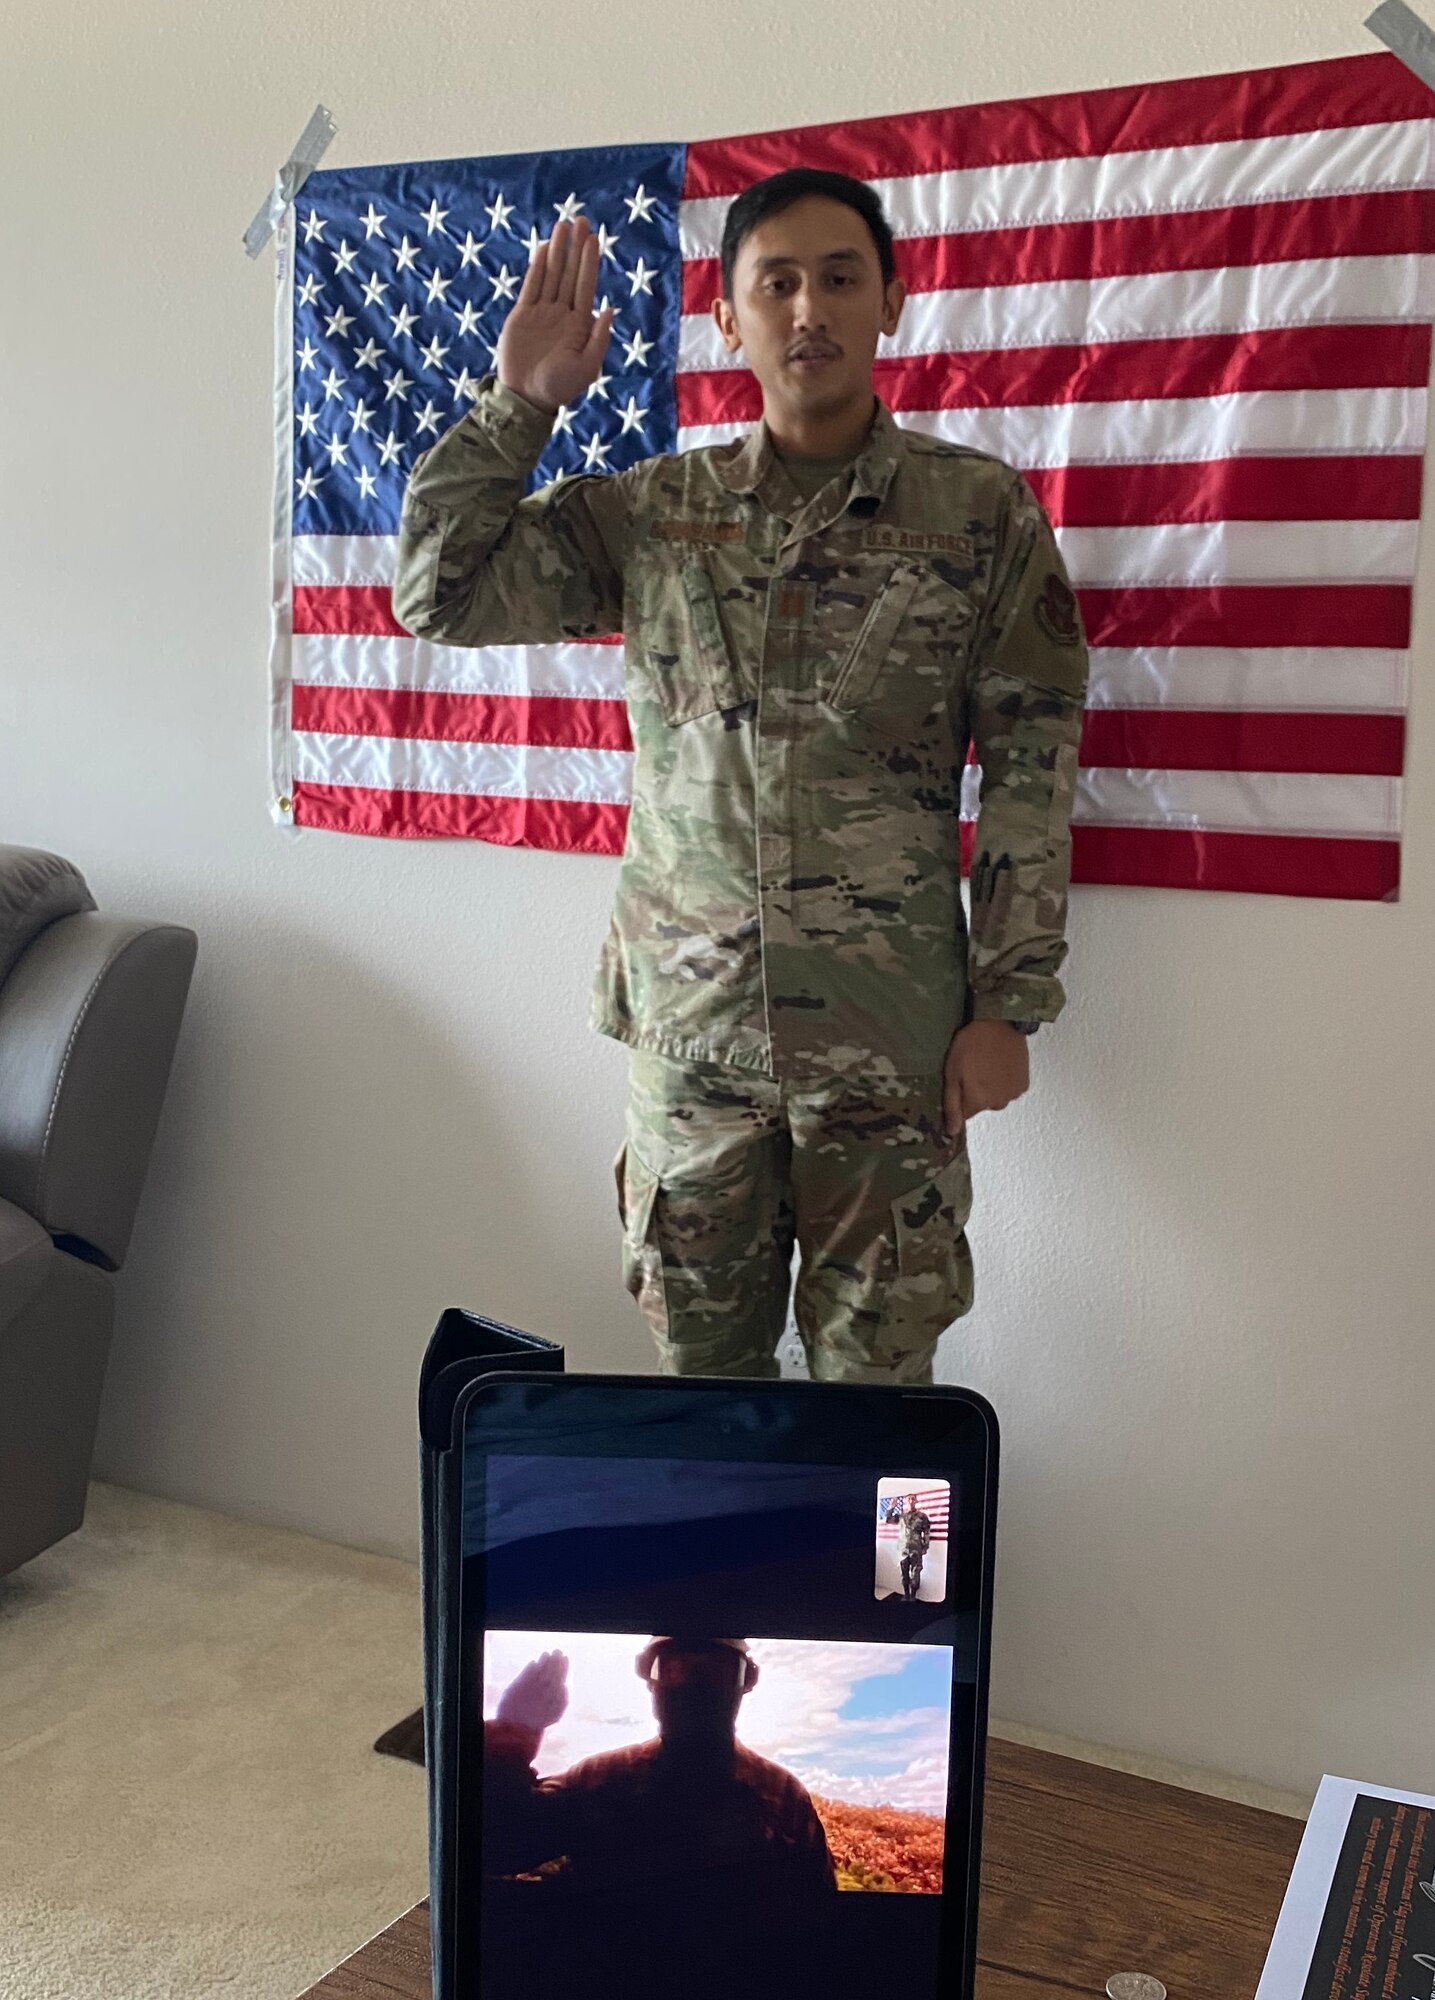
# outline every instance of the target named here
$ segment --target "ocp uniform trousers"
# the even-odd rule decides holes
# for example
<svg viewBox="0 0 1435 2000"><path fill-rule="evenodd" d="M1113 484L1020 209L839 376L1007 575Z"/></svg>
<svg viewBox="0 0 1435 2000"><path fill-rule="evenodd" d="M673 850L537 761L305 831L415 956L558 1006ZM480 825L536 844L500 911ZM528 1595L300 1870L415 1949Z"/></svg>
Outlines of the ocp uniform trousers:
<svg viewBox="0 0 1435 2000"><path fill-rule="evenodd" d="M656 1337L662 1373L759 1377L778 1375L777 1351L785 1329L794 1243L801 1254L793 1299L798 1331L813 1379L929 1384L939 1335L973 1303L973 1267L965 1232L972 1196L965 1138L944 1135L941 1076L799 1081L633 1050L623 1146L616 1160L623 1275Z"/></svg>

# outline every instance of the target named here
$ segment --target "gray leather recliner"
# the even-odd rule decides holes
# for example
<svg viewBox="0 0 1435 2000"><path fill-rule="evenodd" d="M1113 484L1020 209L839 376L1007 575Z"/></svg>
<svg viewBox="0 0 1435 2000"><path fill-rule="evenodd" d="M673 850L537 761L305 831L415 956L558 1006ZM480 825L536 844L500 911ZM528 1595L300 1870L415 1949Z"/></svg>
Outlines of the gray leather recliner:
<svg viewBox="0 0 1435 2000"><path fill-rule="evenodd" d="M198 938L186 928L100 914L80 872L60 856L0 845L0 1576L81 1526L113 1322L113 1276L126 1255L195 961Z"/></svg>

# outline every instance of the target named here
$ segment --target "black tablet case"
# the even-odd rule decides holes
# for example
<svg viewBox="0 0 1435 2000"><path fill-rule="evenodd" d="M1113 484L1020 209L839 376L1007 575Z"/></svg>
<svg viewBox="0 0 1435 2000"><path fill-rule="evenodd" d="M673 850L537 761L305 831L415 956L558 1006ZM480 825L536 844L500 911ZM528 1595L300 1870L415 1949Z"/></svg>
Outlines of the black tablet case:
<svg viewBox="0 0 1435 2000"><path fill-rule="evenodd" d="M434 2000L456 2000L451 1924L447 1920L455 1844L458 1785L458 1570L448 1557L455 1513L462 1508L462 1426L455 1426L456 1406L463 1388L488 1372L522 1369L552 1373L564 1370L563 1346L460 1308L445 1310L429 1342L421 1368L419 1394L421 1509L421 1568L424 1674L424 1734L428 1800L430 1915Z"/></svg>

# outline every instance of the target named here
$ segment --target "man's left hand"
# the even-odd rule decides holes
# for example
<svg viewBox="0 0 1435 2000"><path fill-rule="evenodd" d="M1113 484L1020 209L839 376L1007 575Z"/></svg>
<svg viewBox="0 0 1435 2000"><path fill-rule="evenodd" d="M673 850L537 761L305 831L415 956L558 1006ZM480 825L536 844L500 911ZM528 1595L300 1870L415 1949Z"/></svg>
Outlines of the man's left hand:
<svg viewBox="0 0 1435 2000"><path fill-rule="evenodd" d="M944 1113L948 1137L960 1135L968 1118L981 1111L1002 1109L1028 1090L1030 1078L1027 1036L1006 1021L977 1019L958 1031L950 1045L944 1066Z"/></svg>

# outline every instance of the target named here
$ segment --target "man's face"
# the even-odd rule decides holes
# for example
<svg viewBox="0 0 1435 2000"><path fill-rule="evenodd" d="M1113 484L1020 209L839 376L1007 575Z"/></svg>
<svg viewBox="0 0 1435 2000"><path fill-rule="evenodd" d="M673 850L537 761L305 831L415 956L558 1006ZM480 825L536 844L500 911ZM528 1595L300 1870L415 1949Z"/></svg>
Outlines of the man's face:
<svg viewBox="0 0 1435 2000"><path fill-rule="evenodd" d="M649 1687L660 1732L664 1741L693 1742L730 1738L743 1695L746 1663L732 1648L667 1648L663 1649L655 1658Z"/></svg>
<svg viewBox="0 0 1435 2000"><path fill-rule="evenodd" d="M713 312L728 352L741 354L767 396L787 411L817 417L839 409L871 390L873 360L880 335L895 331L906 288L895 276L884 289L877 250L865 222L855 210L827 196L812 195L765 219L744 238L735 261L732 298L714 301Z"/></svg>

